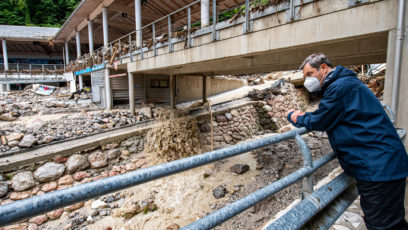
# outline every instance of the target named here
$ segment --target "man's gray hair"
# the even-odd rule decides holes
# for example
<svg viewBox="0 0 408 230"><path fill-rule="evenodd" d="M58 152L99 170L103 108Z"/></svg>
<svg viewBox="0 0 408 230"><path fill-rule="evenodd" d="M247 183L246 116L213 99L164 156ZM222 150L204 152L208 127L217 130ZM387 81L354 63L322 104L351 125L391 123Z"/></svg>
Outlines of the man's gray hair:
<svg viewBox="0 0 408 230"><path fill-rule="evenodd" d="M307 57L298 69L303 70L306 64L308 63L314 68L319 69L320 67L323 63L327 64L330 68L333 68L333 66L329 59L322 53L316 53Z"/></svg>

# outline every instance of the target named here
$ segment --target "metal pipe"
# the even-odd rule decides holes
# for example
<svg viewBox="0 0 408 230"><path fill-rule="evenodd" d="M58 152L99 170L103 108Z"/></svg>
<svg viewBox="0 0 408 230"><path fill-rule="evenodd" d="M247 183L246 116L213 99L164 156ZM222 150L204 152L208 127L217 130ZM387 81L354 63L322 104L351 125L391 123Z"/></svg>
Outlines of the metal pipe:
<svg viewBox="0 0 408 230"><path fill-rule="evenodd" d="M349 187L341 194L334 200L324 209L310 220L306 225L308 227L304 229L323 230L329 230L336 221L347 209L354 201L359 195L355 184L353 184Z"/></svg>
<svg viewBox="0 0 408 230"><path fill-rule="evenodd" d="M182 228L184 230L203 230L210 229L220 224L242 212L265 199L273 195L296 182L305 176L308 175L322 166L326 164L335 158L334 153L330 153L316 161L313 168L304 167L285 177L263 188L252 193L245 197L198 220Z"/></svg>
<svg viewBox="0 0 408 230"><path fill-rule="evenodd" d="M213 9L212 7L213 24L212 27L213 25L212 32L212 41L216 41L217 40L216 33L217 16L217 5L216 0L213 0L212 5Z"/></svg>
<svg viewBox="0 0 408 230"><path fill-rule="evenodd" d="M318 213L322 210L351 185L355 182L352 178L348 176L344 173L342 173L330 182L320 188L315 192L301 202L282 216L280 218L264 228L266 230L299 229L303 226Z"/></svg>
<svg viewBox="0 0 408 230"><path fill-rule="evenodd" d="M248 33L250 30L250 14L249 10L250 4L249 0L246 0L245 3L245 24L244 33Z"/></svg>
<svg viewBox="0 0 408 230"><path fill-rule="evenodd" d="M140 41L142 38L141 34L137 33L140 31L141 33L142 25L142 19L141 0L135 0L135 18L136 36L136 44L140 44Z"/></svg>
<svg viewBox="0 0 408 230"><path fill-rule="evenodd" d="M304 162L304 166L308 167L313 168L313 161L312 156L308 147L306 143L298 133L295 137L295 139L300 148L303 158ZM303 178L302 189L302 199L304 199L308 196L313 193L314 190L313 185L313 177L314 176L310 175Z"/></svg>
<svg viewBox="0 0 408 230"><path fill-rule="evenodd" d="M94 44L93 29L93 25L92 20L88 20L88 31L89 47L89 52L92 53L93 53L94 49Z"/></svg>
<svg viewBox="0 0 408 230"><path fill-rule="evenodd" d="M0 226L8 225L14 222L54 210L63 207L103 195L134 186L167 176L194 168L220 160L235 156L249 151L292 138L298 133L303 134L308 131L304 128L293 130L288 132L267 137L257 140L240 144L194 156L142 169L124 174L107 178L52 192L22 200L17 201L4 205L0 206ZM307 175L313 169L302 169L303 174ZM320 163L315 163L315 167L319 167ZM105 69L108 76L109 74L109 69Z"/></svg>
<svg viewBox="0 0 408 230"><path fill-rule="evenodd" d="M396 42L394 64L394 72L392 90L392 96L391 107L395 114L399 113L398 112L399 87L401 74L402 53L403 49L404 35L405 31L404 29L405 11L405 4L406 0L399 0L398 19L397 29L396 34ZM398 118L398 115L395 116Z"/></svg>
<svg viewBox="0 0 408 230"><path fill-rule="evenodd" d="M153 52L154 56L157 56L156 41L156 35L155 24L153 24L152 27L152 36L153 34L152 38L153 42L152 40L153 49Z"/></svg>
<svg viewBox="0 0 408 230"><path fill-rule="evenodd" d="M169 52L172 52L173 51L172 44L172 35L171 22L171 18L172 17L168 16L168 38Z"/></svg>
<svg viewBox="0 0 408 230"><path fill-rule="evenodd" d="M201 28L204 28L209 26L210 24L210 0L201 0Z"/></svg>
<svg viewBox="0 0 408 230"><path fill-rule="evenodd" d="M108 9L105 7L103 7L102 10L103 26L103 34L104 46L107 46L109 43L108 25Z"/></svg>
<svg viewBox="0 0 408 230"><path fill-rule="evenodd" d="M188 7L187 14L188 17L187 18L188 23L187 28L188 32L187 30L187 47L190 48L191 46L191 9L192 8Z"/></svg>

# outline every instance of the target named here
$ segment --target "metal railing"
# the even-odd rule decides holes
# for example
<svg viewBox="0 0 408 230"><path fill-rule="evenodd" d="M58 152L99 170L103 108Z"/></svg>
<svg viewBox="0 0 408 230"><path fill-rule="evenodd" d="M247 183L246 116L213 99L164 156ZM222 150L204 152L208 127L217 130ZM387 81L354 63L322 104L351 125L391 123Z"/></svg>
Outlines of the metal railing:
<svg viewBox="0 0 408 230"><path fill-rule="evenodd" d="M107 178L61 190L56 191L22 200L0 206L0 227L21 220L48 212L66 206L137 185L207 164L244 153L282 141L294 138L300 147L305 164L302 168L293 173L246 197L197 221L185 227L185 229L209 229L225 221L255 204L272 195L286 187L305 177L304 182L303 190L305 194L313 192L312 173L335 158L335 154L332 153L312 163L312 157L306 144L300 135L308 132L305 128L301 128L284 133L275 135L261 139L190 157L143 169L112 177Z"/></svg>
<svg viewBox="0 0 408 230"><path fill-rule="evenodd" d="M217 33L223 29L243 23L243 34L251 32L253 25L252 20L280 12L287 11L287 21L290 22L299 18L300 5L311 3L315 0L290 0L279 3L279 5L271 5L273 0L267 3L268 8L262 8L259 13L252 11L263 2L259 0L245 0L244 3L229 9L239 9L235 19L229 22L219 21L218 17L221 12L217 10L217 0L212 0L212 20L209 27L202 30L197 31L192 20L191 10L194 6L199 4L201 0L197 0L136 30L113 41L108 44L97 49L92 54L86 54L77 59L80 63L71 62L68 66L67 71L76 71L104 63L113 64L113 61L119 61L120 65L124 62L124 58L129 58L125 61L134 61L135 55L140 55L140 59L144 59L147 52L152 51L152 56L158 56L158 48L168 47L168 52L174 52L174 44L181 41L185 40L185 48L190 48L194 46L193 41L194 37L210 33L212 42L217 41L219 37ZM186 24L177 25L173 22L172 17L182 11L186 11L187 15L185 20ZM177 22L182 21L178 17Z"/></svg>
<svg viewBox="0 0 408 230"><path fill-rule="evenodd" d="M53 77L57 78L59 74L60 75L64 75L64 65L60 64L36 64L14 63L9 63L8 66L8 70L5 70L5 68L4 64L0 64L0 73L6 74L7 79L8 78L12 77L13 78L20 78L20 77L29 75L31 77L36 78L41 77L45 78L46 77L48 78Z"/></svg>
<svg viewBox="0 0 408 230"><path fill-rule="evenodd" d="M303 201L278 220L269 225L267 229L298 229L306 223L314 224L325 223L320 225L319 229L328 229L331 225L351 203L356 198L355 182L343 174L318 190L313 192L313 172L333 160L337 156L332 152L313 162L309 148L301 136L309 131L305 128L301 128L282 133L209 152L142 169L60 190L14 202L0 206L0 227L76 203L98 197L110 193L171 175L241 154L289 139L295 139L301 151L304 163L303 167L283 178L259 190L182 228L185 229L210 229L224 222L274 194L291 185L303 178L302 195ZM393 119L393 111L388 111ZM318 213L324 211L319 218ZM310 222L313 218L316 222ZM390 108L385 105L386 110Z"/></svg>

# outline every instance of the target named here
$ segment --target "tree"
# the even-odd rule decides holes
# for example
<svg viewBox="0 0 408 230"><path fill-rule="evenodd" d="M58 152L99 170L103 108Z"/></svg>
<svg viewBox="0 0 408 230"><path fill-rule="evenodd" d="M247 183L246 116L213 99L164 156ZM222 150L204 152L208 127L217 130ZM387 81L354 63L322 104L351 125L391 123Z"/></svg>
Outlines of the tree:
<svg viewBox="0 0 408 230"><path fill-rule="evenodd" d="M40 26L56 27L60 27L66 20L79 3L79 0L2 0L0 3L0 24L17 25Z"/></svg>

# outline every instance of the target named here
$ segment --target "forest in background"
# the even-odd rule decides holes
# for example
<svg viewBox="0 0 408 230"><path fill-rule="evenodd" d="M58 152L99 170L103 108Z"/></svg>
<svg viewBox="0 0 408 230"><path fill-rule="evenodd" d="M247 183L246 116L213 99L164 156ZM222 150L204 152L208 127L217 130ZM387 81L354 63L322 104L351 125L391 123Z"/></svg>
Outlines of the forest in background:
<svg viewBox="0 0 408 230"><path fill-rule="evenodd" d="M61 27L62 25L70 15L76 7L81 0L0 0L0 24L7 25L19 25L32 26L55 27Z"/></svg>

